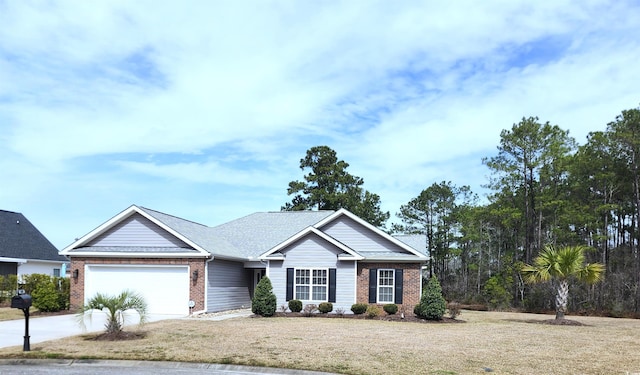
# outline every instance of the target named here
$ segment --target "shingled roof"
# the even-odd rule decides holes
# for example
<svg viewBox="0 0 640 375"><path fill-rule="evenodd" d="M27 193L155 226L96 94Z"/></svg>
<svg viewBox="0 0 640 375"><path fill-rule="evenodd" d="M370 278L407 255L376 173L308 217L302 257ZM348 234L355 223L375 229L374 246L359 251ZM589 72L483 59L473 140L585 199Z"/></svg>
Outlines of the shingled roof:
<svg viewBox="0 0 640 375"><path fill-rule="evenodd" d="M59 255L57 249L23 214L15 212L0 210L0 257L36 260L67 261L65 257Z"/></svg>

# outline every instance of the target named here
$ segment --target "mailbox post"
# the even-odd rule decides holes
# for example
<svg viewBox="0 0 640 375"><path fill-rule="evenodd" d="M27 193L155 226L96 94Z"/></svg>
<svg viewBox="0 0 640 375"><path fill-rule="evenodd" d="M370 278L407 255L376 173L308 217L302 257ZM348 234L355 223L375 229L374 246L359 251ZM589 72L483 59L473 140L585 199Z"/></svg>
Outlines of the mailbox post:
<svg viewBox="0 0 640 375"><path fill-rule="evenodd" d="M30 294L19 294L12 297L11 302L11 307L14 308L20 309L23 311L25 318L25 331L23 347L23 351L30 351L30 346L29 323L29 309L32 304L32 300Z"/></svg>

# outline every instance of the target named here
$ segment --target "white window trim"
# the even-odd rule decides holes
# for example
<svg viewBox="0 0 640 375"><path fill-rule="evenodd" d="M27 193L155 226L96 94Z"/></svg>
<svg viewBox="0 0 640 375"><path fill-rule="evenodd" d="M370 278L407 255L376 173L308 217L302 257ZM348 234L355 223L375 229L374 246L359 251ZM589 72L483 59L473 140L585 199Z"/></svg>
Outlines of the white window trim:
<svg viewBox="0 0 640 375"><path fill-rule="evenodd" d="M377 281L376 296L376 300L378 304L383 304L394 303L395 301L395 269L378 269L377 272ZM380 284L381 276L380 278L382 270L383 271L391 271L392 273L392 285L382 285ZM391 301L381 301L380 298L380 288L383 287L390 287L391 289Z"/></svg>
<svg viewBox="0 0 640 375"><path fill-rule="evenodd" d="M293 297L298 300L305 301L328 301L329 291L329 283L330 285L329 276L329 268L294 268L294 274ZM313 284L313 272L314 270L326 271L326 284ZM297 272L300 270L309 270L310 276L309 274L310 284L297 284ZM318 300L313 299L313 286L326 286L324 299ZM309 286L309 299L302 299L298 298L297 286Z"/></svg>

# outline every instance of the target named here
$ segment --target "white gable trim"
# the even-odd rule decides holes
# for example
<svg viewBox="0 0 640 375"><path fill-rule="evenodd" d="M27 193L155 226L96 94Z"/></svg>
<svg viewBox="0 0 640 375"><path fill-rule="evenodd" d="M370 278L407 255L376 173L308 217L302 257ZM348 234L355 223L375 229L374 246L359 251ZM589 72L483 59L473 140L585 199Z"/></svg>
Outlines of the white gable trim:
<svg viewBox="0 0 640 375"><path fill-rule="evenodd" d="M134 214L137 213L141 215L172 235L189 245L199 252L198 256L209 256L210 253L178 232L174 230L135 205L134 204L79 239L59 252L60 255L71 256L77 256L81 254L89 254L92 252L72 252L73 249L83 246L101 235L122 221ZM100 253L104 256L107 256L106 253ZM182 256L187 255L183 253Z"/></svg>
<svg viewBox="0 0 640 375"><path fill-rule="evenodd" d="M314 227L310 226L299 232L285 241L281 243L264 253L258 258L263 260L270 259L280 259L280 257L273 257L271 255L287 247L308 234L314 234L325 240L351 256L345 259L354 260L361 260L365 258L345 245L325 233Z"/></svg>
<svg viewBox="0 0 640 375"><path fill-rule="evenodd" d="M342 208L314 225L314 227L319 229L342 216L346 216L360 224L371 231L421 259L428 260L427 256L414 249L410 246L379 229L346 209Z"/></svg>

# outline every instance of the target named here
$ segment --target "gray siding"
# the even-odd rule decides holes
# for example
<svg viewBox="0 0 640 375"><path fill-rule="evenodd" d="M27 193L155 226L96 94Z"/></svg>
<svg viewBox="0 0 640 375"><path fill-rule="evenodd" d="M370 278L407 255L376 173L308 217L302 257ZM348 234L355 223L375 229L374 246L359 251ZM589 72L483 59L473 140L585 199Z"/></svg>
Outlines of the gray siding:
<svg viewBox="0 0 640 375"><path fill-rule="evenodd" d="M321 228L321 230L356 251L373 252L377 251L384 252L395 251L400 253L407 254L407 251L394 244L388 240L359 224L346 216L343 216Z"/></svg>
<svg viewBox="0 0 640 375"><path fill-rule="evenodd" d="M286 268L336 268L336 301L333 305L335 310L340 307L348 313L356 298L356 272L355 261L338 261L337 255L343 251L314 234L310 234L290 245L283 252L286 256L284 261L270 261L268 275L272 283L277 299L277 307L286 304ZM303 305L311 303L316 304L326 301L303 301Z"/></svg>
<svg viewBox="0 0 640 375"><path fill-rule="evenodd" d="M165 247L188 248L189 246L171 234L141 215L136 213L125 219L89 243L87 246L108 247Z"/></svg>
<svg viewBox="0 0 640 375"><path fill-rule="evenodd" d="M208 264L207 297L207 312L215 312L251 306L251 300L249 294L249 282L243 263L215 259Z"/></svg>

